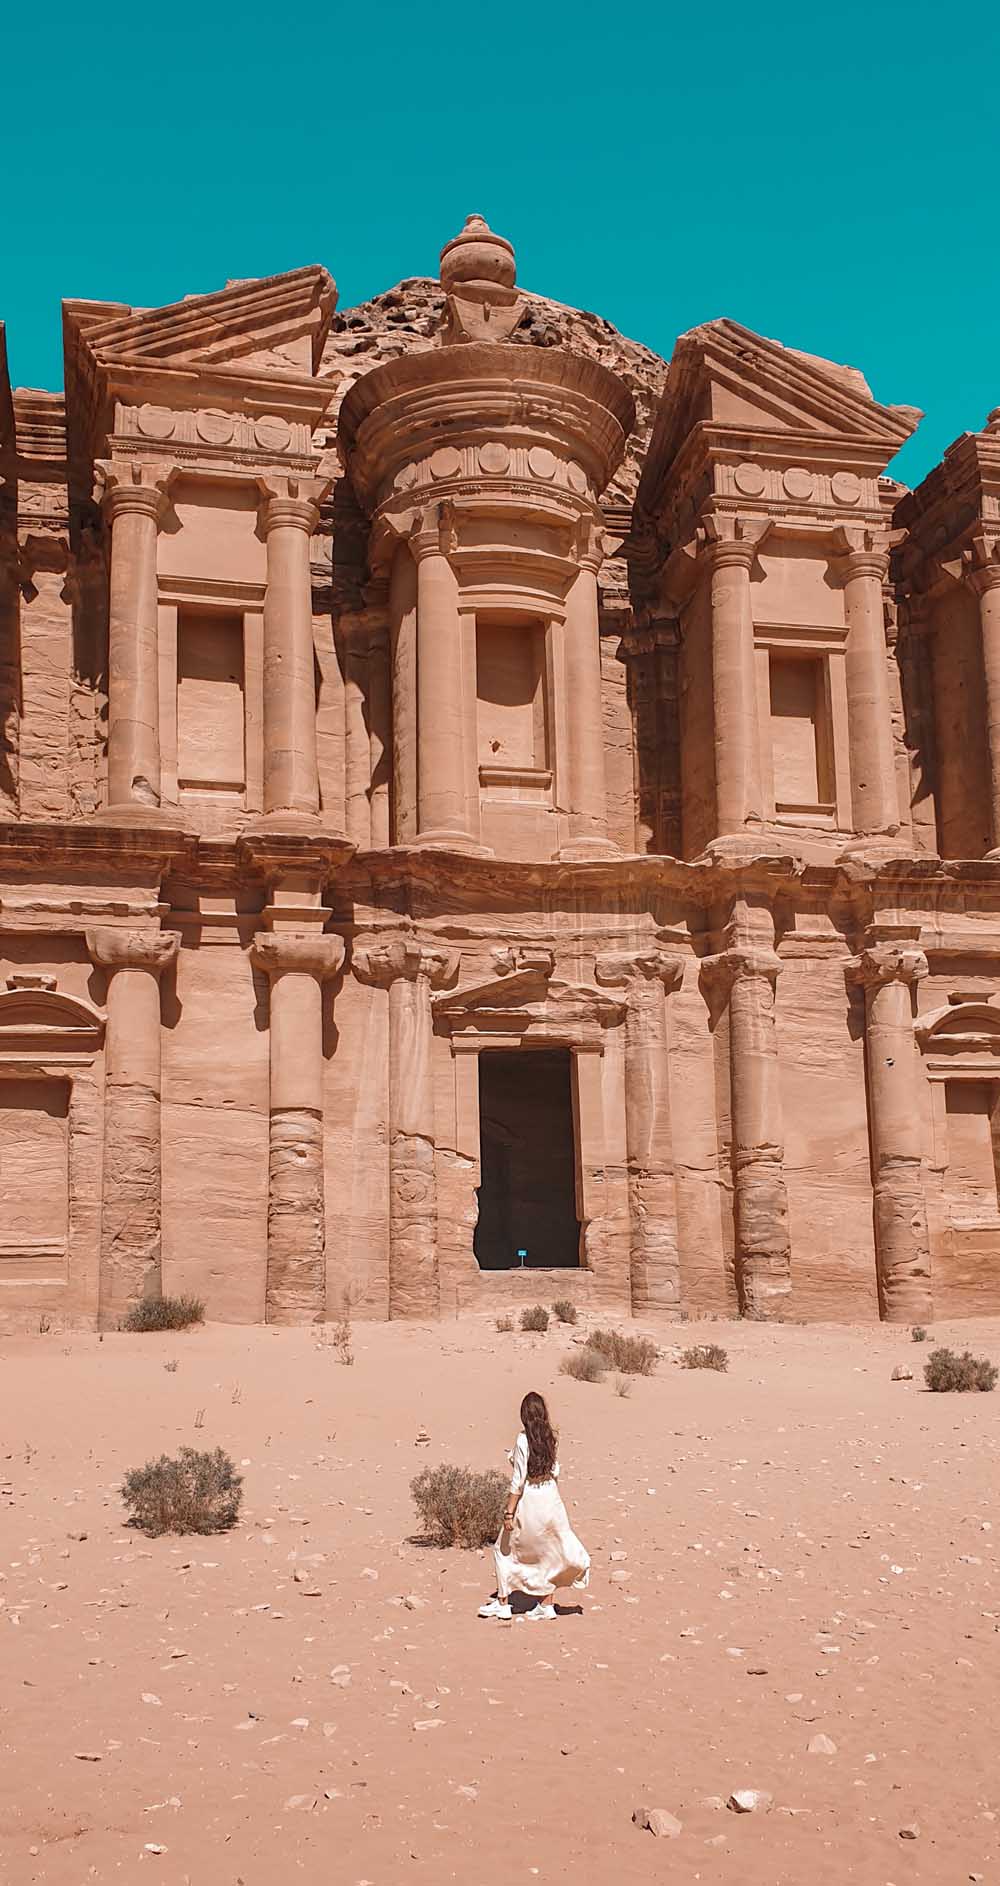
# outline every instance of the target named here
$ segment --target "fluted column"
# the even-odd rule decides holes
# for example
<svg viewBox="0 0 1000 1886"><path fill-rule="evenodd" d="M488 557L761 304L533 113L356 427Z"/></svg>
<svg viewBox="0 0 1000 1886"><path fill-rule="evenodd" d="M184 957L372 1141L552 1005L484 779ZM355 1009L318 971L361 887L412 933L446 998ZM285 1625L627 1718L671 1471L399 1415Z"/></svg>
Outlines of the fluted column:
<svg viewBox="0 0 1000 1886"><path fill-rule="evenodd" d="M322 1321L325 1308L325 1225L323 1147L323 1052L322 983L338 971L344 958L344 941L337 935L269 931L255 935L251 962L269 978L269 1162L267 1262L265 1319L272 1324Z"/></svg>
<svg viewBox="0 0 1000 1886"><path fill-rule="evenodd" d="M866 1058L878 1284L882 1317L893 1322L919 1322L931 1316L930 1249L922 1164L923 1147L917 1085L919 1068L912 1019L912 988L927 972L927 959L919 949L881 942L863 951L852 973L864 989L866 1012Z"/></svg>
<svg viewBox="0 0 1000 1886"><path fill-rule="evenodd" d="M788 1205L783 1166L784 1148L774 1007L776 979L781 964L772 948L740 943L704 963L702 974L728 997L731 1107L731 1154L734 1196L736 1279L742 1313L758 1320L780 1319L786 1310L791 1288L791 1259Z"/></svg>
<svg viewBox="0 0 1000 1886"><path fill-rule="evenodd" d="M568 783L566 802L568 842L561 847L560 857L573 859L605 855L619 849L608 840L599 605L597 571L599 566L596 548L582 559L567 596L564 630L566 713L568 749L559 770Z"/></svg>
<svg viewBox="0 0 1000 1886"><path fill-rule="evenodd" d="M107 1021L105 1043L104 1138L98 1314L100 1327L114 1327L139 1300L161 1296L161 1038L160 973L177 958L178 937L173 934L101 927L86 931L86 945L92 961L107 972Z"/></svg>
<svg viewBox="0 0 1000 1886"><path fill-rule="evenodd" d="M900 823L893 743L883 593L888 557L886 549L872 543L869 533L844 532L847 551L838 564L844 585L846 622L845 673L848 709L852 817L853 828L858 835L881 834L897 829Z"/></svg>
<svg viewBox="0 0 1000 1886"><path fill-rule="evenodd" d="M683 977L683 959L656 948L631 954L609 954L596 960L597 982L626 987L625 1040L625 1108L630 1227L631 1308L636 1315L654 1310L680 1315L680 1278L673 1151L670 1112L666 993L678 987Z"/></svg>
<svg viewBox="0 0 1000 1886"><path fill-rule="evenodd" d="M476 737L474 728L468 726L458 582L445 550L448 528L444 523L412 540L417 565L417 843L457 849L478 848L478 808L469 804L465 746Z"/></svg>
<svg viewBox="0 0 1000 1886"><path fill-rule="evenodd" d="M1000 562L994 557L971 572L971 581L978 597L985 690L985 708L990 777L991 846L987 856L1000 858Z"/></svg>
<svg viewBox="0 0 1000 1886"><path fill-rule="evenodd" d="M161 774L159 723L157 537L167 501L160 483L126 483L115 476L105 487L102 507L111 532L108 649L108 802L110 810L160 806Z"/></svg>
<svg viewBox="0 0 1000 1886"><path fill-rule="evenodd" d="M265 814L317 815L319 808L310 544L317 525L319 491L309 495L266 492L260 506L260 530L266 541L267 567L263 622L263 680L264 702L263 747L263 797Z"/></svg>
<svg viewBox="0 0 1000 1886"><path fill-rule="evenodd" d="M717 834L724 837L743 833L749 825L761 825L763 818L759 722L757 704L750 574L756 553L756 540L748 537L715 542L706 548L711 570L710 592Z"/></svg>
<svg viewBox="0 0 1000 1886"><path fill-rule="evenodd" d="M434 1109L431 1059L433 1039L430 992L452 980L457 962L453 953L407 937L354 948L353 967L360 980L388 990L389 1056L389 1317L435 1317L439 1311Z"/></svg>

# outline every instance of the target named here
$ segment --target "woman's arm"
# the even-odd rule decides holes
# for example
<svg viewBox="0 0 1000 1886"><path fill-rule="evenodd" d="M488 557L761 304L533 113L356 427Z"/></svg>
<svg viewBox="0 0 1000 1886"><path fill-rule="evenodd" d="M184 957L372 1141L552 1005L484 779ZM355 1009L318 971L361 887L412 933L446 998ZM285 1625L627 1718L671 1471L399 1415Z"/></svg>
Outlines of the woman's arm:
<svg viewBox="0 0 1000 1886"><path fill-rule="evenodd" d="M512 1476L507 1498L504 1517L504 1528L509 1530L513 1522L526 1480L528 1459L528 1448L526 1438L522 1433L518 1438L513 1455Z"/></svg>

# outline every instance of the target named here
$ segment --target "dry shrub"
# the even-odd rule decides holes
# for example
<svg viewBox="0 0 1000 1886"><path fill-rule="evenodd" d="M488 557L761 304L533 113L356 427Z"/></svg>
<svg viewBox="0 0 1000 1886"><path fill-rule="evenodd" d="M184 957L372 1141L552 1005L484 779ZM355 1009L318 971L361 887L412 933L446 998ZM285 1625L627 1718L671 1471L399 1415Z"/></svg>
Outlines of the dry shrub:
<svg viewBox="0 0 1000 1886"><path fill-rule="evenodd" d="M926 1328L922 1326L914 1326L911 1331L912 1340L916 1343L921 1343L927 1340L928 1332Z"/></svg>
<svg viewBox="0 0 1000 1886"><path fill-rule="evenodd" d="M569 1325L575 1325L578 1320L578 1313L576 1305L569 1300L561 1299L552 1303L552 1313L558 1322Z"/></svg>
<svg viewBox="0 0 1000 1886"><path fill-rule="evenodd" d="M601 1354L609 1365L624 1375L650 1375L655 1368L658 1358L657 1346L647 1337L626 1334L610 1329L597 1329L588 1334L587 1345Z"/></svg>
<svg viewBox="0 0 1000 1886"><path fill-rule="evenodd" d="M966 1392L970 1391L989 1392L995 1387L998 1377L998 1368L985 1358L975 1358L968 1349L960 1355L942 1347L931 1355L924 1369L925 1379L928 1389L935 1392Z"/></svg>
<svg viewBox="0 0 1000 1886"><path fill-rule="evenodd" d="M157 1298L143 1299L130 1309L121 1323L121 1328L131 1333L144 1333L185 1328L204 1322L205 1306L202 1301L191 1296L164 1296Z"/></svg>
<svg viewBox="0 0 1000 1886"><path fill-rule="evenodd" d="M680 1361L682 1366L689 1369L705 1369L720 1372L726 1372L728 1368L728 1353L718 1344L704 1344L690 1347L681 1353Z"/></svg>
<svg viewBox="0 0 1000 1886"><path fill-rule="evenodd" d="M411 1481L411 1492L421 1520L427 1542L446 1547L479 1548L496 1540L501 1528L508 1483L495 1469L479 1474L468 1468L442 1465L424 1470Z"/></svg>
<svg viewBox="0 0 1000 1886"><path fill-rule="evenodd" d="M606 1365L603 1356L593 1347L584 1346L567 1354L560 1363L560 1372L577 1380L589 1382L601 1382L604 1378Z"/></svg>
<svg viewBox="0 0 1000 1886"><path fill-rule="evenodd" d="M522 1310L520 1321L521 1331L541 1333L547 1331L549 1320L549 1313L541 1304Z"/></svg>
<svg viewBox="0 0 1000 1886"><path fill-rule="evenodd" d="M163 1456L127 1473L121 1492L130 1513L130 1523L152 1538L167 1533L209 1534L227 1530L236 1523L242 1496L242 1480L229 1456L220 1448L204 1453L184 1446L176 1458Z"/></svg>
<svg viewBox="0 0 1000 1886"><path fill-rule="evenodd" d="M616 1395L621 1398L627 1398L631 1395L632 1389L632 1381L628 1376L617 1375L614 1386Z"/></svg>
<svg viewBox="0 0 1000 1886"><path fill-rule="evenodd" d="M498 1333L512 1333L514 1326L513 1319L508 1315L498 1316L495 1320L495 1327Z"/></svg>

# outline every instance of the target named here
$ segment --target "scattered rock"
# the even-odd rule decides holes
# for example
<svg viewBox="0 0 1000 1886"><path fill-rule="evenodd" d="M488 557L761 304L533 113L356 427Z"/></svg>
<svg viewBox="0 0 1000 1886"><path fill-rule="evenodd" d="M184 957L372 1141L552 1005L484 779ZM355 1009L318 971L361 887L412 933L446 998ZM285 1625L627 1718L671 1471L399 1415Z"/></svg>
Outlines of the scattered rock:
<svg viewBox="0 0 1000 1886"><path fill-rule="evenodd" d="M682 1831L682 1824L675 1816L665 1809L640 1806L633 1811L632 1818L634 1824L658 1837L676 1838Z"/></svg>
<svg viewBox="0 0 1000 1886"><path fill-rule="evenodd" d="M891 1380L895 1382L900 1381L908 1381L913 1379L913 1370L903 1365L897 1365L893 1370L891 1376Z"/></svg>
<svg viewBox="0 0 1000 1886"><path fill-rule="evenodd" d="M831 1756L837 1754L837 1745L825 1734L821 1733L812 1737L808 1744L808 1753L816 1755Z"/></svg>
<svg viewBox="0 0 1000 1886"><path fill-rule="evenodd" d="M906 1840L915 1840L919 1838L920 1832L919 1824L913 1823L905 1826L899 1829L899 1838Z"/></svg>
<svg viewBox="0 0 1000 1886"><path fill-rule="evenodd" d="M75 1758L82 1761L97 1762L103 1758L101 1752L85 1751L76 1751Z"/></svg>
<svg viewBox="0 0 1000 1886"><path fill-rule="evenodd" d="M319 1803L317 1795L301 1794L289 1796L284 1803L284 1810L289 1811L314 1811Z"/></svg>
<svg viewBox="0 0 1000 1886"><path fill-rule="evenodd" d="M732 1792L726 1804L729 1809L738 1813L769 1812L773 1805L773 1795L769 1792L757 1789L739 1789Z"/></svg>

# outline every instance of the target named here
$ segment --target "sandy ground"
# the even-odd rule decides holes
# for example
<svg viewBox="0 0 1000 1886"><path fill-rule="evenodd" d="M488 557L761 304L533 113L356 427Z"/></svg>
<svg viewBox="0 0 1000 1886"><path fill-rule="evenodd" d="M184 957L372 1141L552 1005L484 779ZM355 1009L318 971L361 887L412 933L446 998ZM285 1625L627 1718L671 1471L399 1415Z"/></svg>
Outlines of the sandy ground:
<svg viewBox="0 0 1000 1886"><path fill-rule="evenodd" d="M211 1327L182 1336L37 1335L0 1341L0 1873L4 1886L150 1879L204 1886L272 1886L295 1880L377 1886L401 1882L738 1882L743 1886L1000 1881L1000 1769L996 1757L1000 1395L929 1396L908 1331L698 1325L684 1339L721 1339L731 1353L728 1376L683 1371L667 1359L626 1398L557 1373L571 1334L499 1336L488 1319L437 1327L357 1326L355 1366L343 1368L316 1332ZM593 1583L553 1625L481 1623L475 1609L491 1589L489 1556L419 1547L408 1483L428 1461L502 1465L526 1388L547 1392L562 1432L563 1486L572 1519L594 1556ZM185 1442L228 1448L246 1476L242 1523L226 1537L148 1541L126 1528L116 1489L126 1468ZM933 1337L1000 1357L1000 1323L939 1326ZM684 1824L679 1837L658 1839L631 1824L638 1803L669 1809ZM770 1791L772 1811L737 1817L723 1802L741 1786ZM818 1733L837 1745L833 1755L807 1752ZM897 1362L915 1367L913 1382L890 1382Z"/></svg>

